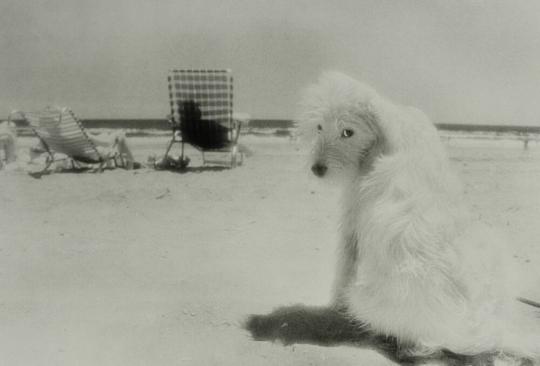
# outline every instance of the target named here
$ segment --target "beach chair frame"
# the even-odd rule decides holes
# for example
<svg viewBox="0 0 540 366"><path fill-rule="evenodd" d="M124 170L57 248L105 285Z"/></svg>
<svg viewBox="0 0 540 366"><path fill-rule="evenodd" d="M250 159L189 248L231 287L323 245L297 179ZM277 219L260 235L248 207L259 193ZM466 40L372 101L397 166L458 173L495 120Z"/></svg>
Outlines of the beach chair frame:
<svg viewBox="0 0 540 366"><path fill-rule="evenodd" d="M83 125L70 108L60 108L48 109L37 112L18 112L27 123L34 134L40 141L47 154L45 165L43 169L35 173L39 175L47 173L52 164L59 161L69 160L71 164L72 169L81 169L81 164L97 165L96 172L103 172L106 165L110 162L114 163L114 167L125 166L124 158L115 150L117 142L115 140L108 153L101 153L95 144L89 137ZM85 144L88 150L80 149L80 153L76 155L72 154L73 150L69 152L62 151L62 143L56 143L58 150L50 146L53 145L45 132L47 128L40 125L40 118L44 118L45 112L49 118L57 109L57 115L58 121L56 122L59 126L67 114L73 120L75 128L75 133L80 135L73 137L57 137L67 144L73 142L73 139L79 138L78 142L81 146ZM63 153L66 157L57 157L56 153ZM92 154L87 154L89 150Z"/></svg>
<svg viewBox="0 0 540 366"><path fill-rule="evenodd" d="M227 164L232 168L243 163L243 152L239 149L238 142L243 121L233 117L233 77L230 69L174 69L169 71L168 79L168 87L171 112L168 119L172 132L172 137L167 146L165 154L164 161L168 161L170 151L173 145L177 143L181 144L181 155L179 159L180 168L185 168L190 161L185 155L185 143L189 144L202 153L203 165L210 164L224 164L224 161L208 160L204 152L215 153L227 153L231 156ZM203 115L218 119L228 130L228 137L227 146L219 149L203 148L182 137L181 128L181 118L179 108L179 103L188 99L203 103ZM207 107L207 105L212 105L216 98L220 99L215 104L219 107ZM221 89L217 92L212 88L217 87ZM218 108L218 111L211 109Z"/></svg>

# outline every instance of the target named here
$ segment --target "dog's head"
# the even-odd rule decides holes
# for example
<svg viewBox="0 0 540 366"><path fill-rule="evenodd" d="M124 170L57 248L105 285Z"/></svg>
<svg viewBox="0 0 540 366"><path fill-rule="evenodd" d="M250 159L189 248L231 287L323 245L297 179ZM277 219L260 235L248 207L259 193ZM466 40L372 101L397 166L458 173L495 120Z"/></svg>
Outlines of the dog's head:
<svg viewBox="0 0 540 366"><path fill-rule="evenodd" d="M375 159L382 151L384 139L377 123L377 116L371 102L378 97L375 91L364 85L340 73L327 73L322 76L318 83L307 90L303 102L302 124L304 129L308 129L311 134L315 135L311 169L316 176L333 178L354 177L364 174L369 171Z"/></svg>

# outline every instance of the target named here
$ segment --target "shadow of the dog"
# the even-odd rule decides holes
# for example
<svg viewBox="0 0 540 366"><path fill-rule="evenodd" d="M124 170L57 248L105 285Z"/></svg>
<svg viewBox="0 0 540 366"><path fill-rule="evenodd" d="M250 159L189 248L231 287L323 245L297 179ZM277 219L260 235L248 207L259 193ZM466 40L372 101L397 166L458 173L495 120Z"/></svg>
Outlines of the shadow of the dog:
<svg viewBox="0 0 540 366"><path fill-rule="evenodd" d="M331 307L325 307L307 306L298 304L278 308L266 315L250 315L242 325L251 335L254 341L263 341L280 342L285 345L300 344L310 344L328 347L345 345L355 347L372 349L389 359L402 365L418 365L433 361L439 364L453 366L488 366L493 365L493 355L477 355L473 356L461 355L446 351L420 356L413 354L411 346L399 343L395 337L374 333L366 325L352 318L342 309Z"/></svg>

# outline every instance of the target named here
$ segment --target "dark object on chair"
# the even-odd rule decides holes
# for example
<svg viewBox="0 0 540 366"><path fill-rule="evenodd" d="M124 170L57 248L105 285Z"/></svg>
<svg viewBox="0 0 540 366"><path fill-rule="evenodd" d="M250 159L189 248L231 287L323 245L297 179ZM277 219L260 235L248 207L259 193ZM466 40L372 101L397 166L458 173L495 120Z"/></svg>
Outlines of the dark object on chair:
<svg viewBox="0 0 540 366"><path fill-rule="evenodd" d="M204 149L220 149L226 147L229 143L228 133L229 129L223 126L216 121L202 119L202 114L199 106L194 100L191 100L180 103L178 107L180 112L181 119L180 130L184 141Z"/></svg>
<svg viewBox="0 0 540 366"><path fill-rule="evenodd" d="M184 144L189 144L201 152L204 165L208 162L228 165L232 168L243 162L243 154L238 145L238 139L240 134L241 122L233 117L233 79L231 70L189 70L171 70L168 77L169 96L171 109L169 121L172 129L172 138L167 147L165 155L156 168L163 166L167 167L171 166L185 169L189 163L189 159L185 154ZM230 158L226 160L210 160L206 158L205 152L220 153L228 153ZM181 155L177 158L168 155L174 143L181 143Z"/></svg>

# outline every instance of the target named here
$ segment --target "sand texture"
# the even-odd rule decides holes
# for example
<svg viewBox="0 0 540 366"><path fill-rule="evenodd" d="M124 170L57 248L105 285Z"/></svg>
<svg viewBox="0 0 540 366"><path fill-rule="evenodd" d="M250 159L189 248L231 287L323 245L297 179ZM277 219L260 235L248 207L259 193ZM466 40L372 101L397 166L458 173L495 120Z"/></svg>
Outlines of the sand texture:
<svg viewBox="0 0 540 366"><path fill-rule="evenodd" d="M145 169L130 171L119 169L96 173L57 173L35 179L18 169L0 172L0 365L112 366L161 365L385 365L392 363L373 351L350 347L287 346L253 341L239 325L247 314L270 312L275 306L302 303L317 305L328 302L332 281L337 233L338 193L336 189L322 184L309 174L306 146L288 138L243 136L241 141L254 152L241 167L234 169L201 169L199 154L191 150L192 168L183 173ZM515 246L515 259L533 273L540 262L540 146L533 144L526 153L520 143L462 141L452 140L448 145L453 164L465 181L466 194L475 214L486 222L505 229ZM130 138L137 158L143 162L148 155L163 153L166 138ZM21 138L20 157L33 142L31 138Z"/></svg>

